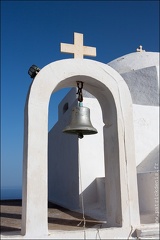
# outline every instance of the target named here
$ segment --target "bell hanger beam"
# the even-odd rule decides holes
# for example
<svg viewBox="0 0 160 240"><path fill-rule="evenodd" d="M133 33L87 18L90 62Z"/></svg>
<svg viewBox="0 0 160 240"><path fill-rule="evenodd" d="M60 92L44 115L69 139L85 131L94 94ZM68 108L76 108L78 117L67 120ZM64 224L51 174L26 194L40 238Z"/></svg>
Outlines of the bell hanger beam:
<svg viewBox="0 0 160 240"><path fill-rule="evenodd" d="M82 105L83 99L83 95L82 91L83 87L83 82L81 81L77 81L77 86L78 90L76 94L78 94L78 98L79 104L80 105L82 106L83 104ZM80 104L80 103L81 103L82 104Z"/></svg>

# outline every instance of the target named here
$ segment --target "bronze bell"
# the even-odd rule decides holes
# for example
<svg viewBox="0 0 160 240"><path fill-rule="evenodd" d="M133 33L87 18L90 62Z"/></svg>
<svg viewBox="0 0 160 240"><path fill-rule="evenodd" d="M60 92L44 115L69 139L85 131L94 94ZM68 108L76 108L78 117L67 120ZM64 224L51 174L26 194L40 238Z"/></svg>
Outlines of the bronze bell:
<svg viewBox="0 0 160 240"><path fill-rule="evenodd" d="M97 131L92 125L90 119L90 109L86 107L81 106L77 106L72 109L71 121L69 125L63 130L64 133L73 134L79 135L78 136L79 138L83 138L83 135L87 135L96 134L97 132Z"/></svg>

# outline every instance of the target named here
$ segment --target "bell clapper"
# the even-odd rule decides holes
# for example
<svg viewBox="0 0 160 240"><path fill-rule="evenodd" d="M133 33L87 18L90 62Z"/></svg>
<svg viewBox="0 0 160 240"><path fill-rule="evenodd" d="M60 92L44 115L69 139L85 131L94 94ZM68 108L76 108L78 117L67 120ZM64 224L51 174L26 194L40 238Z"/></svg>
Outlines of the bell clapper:
<svg viewBox="0 0 160 240"><path fill-rule="evenodd" d="M79 133L78 136L78 138L82 139L84 137L82 133Z"/></svg>

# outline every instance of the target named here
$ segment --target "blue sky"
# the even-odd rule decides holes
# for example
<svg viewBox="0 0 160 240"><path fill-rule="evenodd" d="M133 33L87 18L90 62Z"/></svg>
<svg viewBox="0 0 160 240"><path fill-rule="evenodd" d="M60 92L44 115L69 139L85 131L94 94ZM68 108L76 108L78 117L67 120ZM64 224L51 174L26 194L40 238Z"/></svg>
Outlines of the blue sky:
<svg viewBox="0 0 160 240"><path fill-rule="evenodd" d="M28 90L32 80L28 74L29 67L34 64L41 68L50 63L57 60L69 58L73 58L73 54L60 53L60 43L73 43L73 32L84 33L84 45L97 47L97 57L85 57L105 63L106 63L126 54L136 51L136 48L141 44L146 51L159 52L159 1L150 1L1 1L1 186L4 188L21 188L22 184L23 139L24 109L25 102ZM49 119L49 129L54 125L57 120L57 106L69 89L63 89L53 95L50 102Z"/></svg>

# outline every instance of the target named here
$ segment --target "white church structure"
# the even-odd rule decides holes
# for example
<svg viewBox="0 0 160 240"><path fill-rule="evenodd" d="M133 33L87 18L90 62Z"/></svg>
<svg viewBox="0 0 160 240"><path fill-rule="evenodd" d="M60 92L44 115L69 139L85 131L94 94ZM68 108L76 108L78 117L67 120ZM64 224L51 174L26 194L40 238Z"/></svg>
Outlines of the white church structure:
<svg viewBox="0 0 160 240"><path fill-rule="evenodd" d="M104 63L82 58L86 55L96 56L96 48L83 46L83 34L74 33L74 44L61 44L61 52L74 53L74 59L67 59L54 62L42 68L33 81L28 93L25 109L24 161L23 166L23 190L22 213L22 231L16 237L20 239L96 239L97 231L101 239L158 239L159 231L159 53L144 51L141 46L135 52L123 56L108 63ZM48 200L68 209L84 213L100 221L101 224L89 229L70 231L48 231L47 213ZM72 109L78 104L77 95L77 81L83 82L83 106L90 108L90 120L99 133L92 135L86 135L81 139L76 135L63 133L63 129L70 124ZM73 87L59 104L58 111L58 120L48 134L48 107L51 95L64 87ZM7 238L6 234L3 238Z"/></svg>
<svg viewBox="0 0 160 240"><path fill-rule="evenodd" d="M98 130L98 134L93 136L85 136L82 140L77 137L72 135L68 136L63 133L65 126L70 123L72 108L78 104L77 97L77 89L73 88L61 102L58 111L58 121L49 133L48 158L49 170L49 200L62 206L74 210L81 210L81 199L83 194L83 199L86 213L93 217L104 220L106 215L105 194L109 194L109 190L105 186L104 144L103 137L103 126L104 126L102 113L100 105L97 99L92 95L84 90L83 92L84 100L84 105L90 108L92 124ZM146 224L158 222L158 200L155 188L158 190L159 163L159 53L151 52L147 52L143 50L139 51L128 54L117 59L107 64L118 72L122 76L128 87L132 98L134 138L135 148L135 156L138 185L138 193L140 216L141 223ZM80 166L78 163L79 156Z"/></svg>

